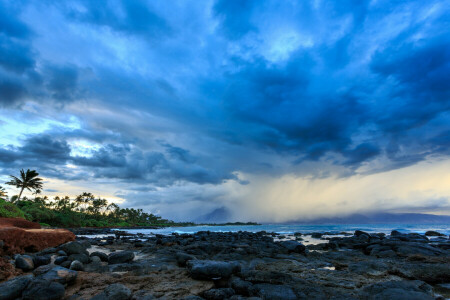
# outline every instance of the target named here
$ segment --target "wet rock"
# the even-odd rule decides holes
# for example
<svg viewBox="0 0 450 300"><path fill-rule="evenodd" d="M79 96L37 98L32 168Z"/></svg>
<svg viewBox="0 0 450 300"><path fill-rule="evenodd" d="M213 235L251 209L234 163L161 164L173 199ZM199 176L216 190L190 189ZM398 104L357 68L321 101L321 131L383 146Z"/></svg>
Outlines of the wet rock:
<svg viewBox="0 0 450 300"><path fill-rule="evenodd" d="M70 270L79 271L83 271L84 269L83 263L77 260L76 260L72 261L72 262L70 266Z"/></svg>
<svg viewBox="0 0 450 300"><path fill-rule="evenodd" d="M60 256L56 258L55 259L54 264L59 265L60 265L64 262L68 260L68 257L66 256Z"/></svg>
<svg viewBox="0 0 450 300"><path fill-rule="evenodd" d="M354 233L354 235L358 237L359 236L364 234L365 235L370 236L369 233L359 230L356 230Z"/></svg>
<svg viewBox="0 0 450 300"><path fill-rule="evenodd" d="M425 234L425 236L430 236L434 237L447 236L444 234L440 233L436 231L427 231Z"/></svg>
<svg viewBox="0 0 450 300"><path fill-rule="evenodd" d="M298 298L297 297L292 289L288 286L284 285L262 284L257 284L254 286L257 292L257 296L261 297L262 299L279 300L295 300Z"/></svg>
<svg viewBox="0 0 450 300"><path fill-rule="evenodd" d="M227 299L234 295L235 293L233 289L229 288L219 288L217 289L211 289L203 293L203 297L208 300L222 300Z"/></svg>
<svg viewBox="0 0 450 300"><path fill-rule="evenodd" d="M96 256L92 256L91 259L91 263L101 263L102 259L101 261L100 257Z"/></svg>
<svg viewBox="0 0 450 300"><path fill-rule="evenodd" d="M443 254L442 250L429 245L418 243L403 243L398 245L394 248L397 254L403 256L415 255L436 256Z"/></svg>
<svg viewBox="0 0 450 300"><path fill-rule="evenodd" d="M38 277L45 280L54 282L58 282L62 284L70 284L74 282L76 280L77 276L77 271L72 270L58 266L56 266L49 271L39 276Z"/></svg>
<svg viewBox="0 0 450 300"><path fill-rule="evenodd" d="M51 260L51 257L49 256L34 256L33 259L34 267L37 267L50 264Z"/></svg>
<svg viewBox="0 0 450 300"><path fill-rule="evenodd" d="M284 241L280 242L280 245L285 248L289 250L287 251L304 254L306 250L306 247L300 243L296 241Z"/></svg>
<svg viewBox="0 0 450 300"><path fill-rule="evenodd" d="M126 263L131 262L134 258L135 256L133 252L131 251L122 251L118 252L114 252L108 255L108 263L111 264L115 264Z"/></svg>
<svg viewBox="0 0 450 300"><path fill-rule="evenodd" d="M67 243L60 246L60 249L67 253L68 255L77 254L86 254L86 247L84 246L80 243L76 241L72 241L72 242Z"/></svg>
<svg viewBox="0 0 450 300"><path fill-rule="evenodd" d="M91 247L91 244L89 240L85 239L86 240L79 240L78 242L86 249Z"/></svg>
<svg viewBox="0 0 450 300"><path fill-rule="evenodd" d="M232 275L233 271L233 265L227 262L220 261L206 260L191 260L187 262L187 266L191 277L195 279L206 280L218 279L223 278L228 278Z"/></svg>
<svg viewBox="0 0 450 300"><path fill-rule="evenodd" d="M107 287L103 292L93 297L91 300L127 300L131 298L132 293L130 289L125 286L121 284L112 284Z"/></svg>
<svg viewBox="0 0 450 300"><path fill-rule="evenodd" d="M396 230L392 230L390 235L391 237L395 236L399 236L404 235L402 233Z"/></svg>
<svg viewBox="0 0 450 300"><path fill-rule="evenodd" d="M176 257L178 265L183 267L186 266L187 261L191 260L196 259L195 256L182 252L177 252Z"/></svg>
<svg viewBox="0 0 450 300"><path fill-rule="evenodd" d="M376 260L377 261L365 261L349 264L348 269L350 272L361 275L365 275L366 274L372 276L383 276L387 274L390 269L390 266L380 261Z"/></svg>
<svg viewBox="0 0 450 300"><path fill-rule="evenodd" d="M90 259L88 258L90 257L85 254L73 254L68 257L68 260L73 261L77 260L85 264L89 263Z"/></svg>
<svg viewBox="0 0 450 300"><path fill-rule="evenodd" d="M420 281L387 281L389 282L376 283L364 288L363 291L363 299L375 299L379 300L386 299L409 300L431 300L435 298L432 295L433 292L432 287L425 283Z"/></svg>
<svg viewBox="0 0 450 300"><path fill-rule="evenodd" d="M41 266L33 270L33 274L36 276L42 275L43 274L51 270L54 266L50 265L45 265Z"/></svg>
<svg viewBox="0 0 450 300"><path fill-rule="evenodd" d="M58 300L63 298L65 293L65 288L61 283L49 281L41 279L35 279L30 283L24 291L22 295L22 300Z"/></svg>
<svg viewBox="0 0 450 300"><path fill-rule="evenodd" d="M320 239L323 235L323 233L314 232L316 233L312 233L311 236L313 238L315 238Z"/></svg>
<svg viewBox="0 0 450 300"><path fill-rule="evenodd" d="M20 255L16 258L15 263L16 268L22 269L24 271L30 271L34 269L34 264L33 259L31 256L25 255Z"/></svg>
<svg viewBox="0 0 450 300"><path fill-rule="evenodd" d="M233 278L230 282L230 286L237 292L235 293L245 296L250 296L252 293L253 285L251 282L245 281L239 278Z"/></svg>
<svg viewBox="0 0 450 300"><path fill-rule="evenodd" d="M16 299L21 297L22 292L31 281L33 279L33 275L25 275L27 276L22 276L16 277L10 280L0 283L0 300L11 300Z"/></svg>
<svg viewBox="0 0 450 300"><path fill-rule="evenodd" d="M60 264L61 267L69 269L71 264L71 261L69 260L67 260L63 262Z"/></svg>
<svg viewBox="0 0 450 300"><path fill-rule="evenodd" d="M57 249L53 247L49 247L51 248L46 248L39 252L38 255L46 256L49 255L53 254L57 252Z"/></svg>
<svg viewBox="0 0 450 300"><path fill-rule="evenodd" d="M58 254L56 255L63 256L68 256L66 252L62 250L58 250L56 253Z"/></svg>
<svg viewBox="0 0 450 300"><path fill-rule="evenodd" d="M102 261L107 262L108 260L108 255L106 253L98 251L94 251L96 252L92 252L90 255L91 258L96 256L100 258L101 260Z"/></svg>
<svg viewBox="0 0 450 300"><path fill-rule="evenodd" d="M446 283L450 282L450 263L422 263L403 263L393 266L392 273L405 278L410 279L415 279L423 281L430 284Z"/></svg>

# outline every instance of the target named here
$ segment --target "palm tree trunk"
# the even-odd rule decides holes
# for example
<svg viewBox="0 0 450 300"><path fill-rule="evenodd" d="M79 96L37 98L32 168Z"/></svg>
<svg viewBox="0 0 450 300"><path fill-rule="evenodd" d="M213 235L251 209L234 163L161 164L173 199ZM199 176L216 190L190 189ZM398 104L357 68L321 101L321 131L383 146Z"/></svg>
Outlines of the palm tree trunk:
<svg viewBox="0 0 450 300"><path fill-rule="evenodd" d="M25 187L22 187L18 197L16 201L18 202L20 199L22 194Z"/></svg>

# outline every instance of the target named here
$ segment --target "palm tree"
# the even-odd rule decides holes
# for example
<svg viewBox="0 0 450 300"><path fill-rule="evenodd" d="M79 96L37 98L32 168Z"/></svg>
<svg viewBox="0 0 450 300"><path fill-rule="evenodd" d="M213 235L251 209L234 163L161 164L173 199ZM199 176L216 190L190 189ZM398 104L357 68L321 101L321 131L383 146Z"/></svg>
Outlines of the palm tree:
<svg viewBox="0 0 450 300"><path fill-rule="evenodd" d="M7 193L5 189L1 186L0 187L0 198L7 198Z"/></svg>
<svg viewBox="0 0 450 300"><path fill-rule="evenodd" d="M11 181L7 182L6 183L6 184L15 186L16 187L21 189L17 199L17 201L20 201L21 196L25 188L26 189L30 191L34 191L42 189L43 184L42 182L42 178L37 177L40 174L35 171L37 170L33 170L27 169L26 173L23 169L21 170L20 171L20 178L19 178L12 175L9 176L13 179Z"/></svg>

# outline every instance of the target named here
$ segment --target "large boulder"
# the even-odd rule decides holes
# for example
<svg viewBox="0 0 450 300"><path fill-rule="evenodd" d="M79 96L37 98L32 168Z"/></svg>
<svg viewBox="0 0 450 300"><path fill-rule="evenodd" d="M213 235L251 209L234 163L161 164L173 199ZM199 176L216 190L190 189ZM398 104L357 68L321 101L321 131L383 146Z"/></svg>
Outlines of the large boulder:
<svg viewBox="0 0 450 300"><path fill-rule="evenodd" d="M425 234L425 236L430 236L434 237L447 236L444 234L440 233L436 231L427 231Z"/></svg>
<svg viewBox="0 0 450 300"><path fill-rule="evenodd" d="M21 297L22 292L32 280L33 279L33 275L25 275L27 276L22 276L16 277L8 281L7 281L0 283L0 300L11 300L16 299Z"/></svg>
<svg viewBox="0 0 450 300"><path fill-rule="evenodd" d="M450 263L422 263L402 263L398 265L394 265L392 272L397 275L409 279L415 279L423 281L427 283L432 284L446 283L450 282Z"/></svg>
<svg viewBox="0 0 450 300"><path fill-rule="evenodd" d="M176 254L176 258L178 265L183 267L186 266L187 261L191 260L196 259L195 256L182 252L177 252Z"/></svg>
<svg viewBox="0 0 450 300"><path fill-rule="evenodd" d="M279 243L281 244L280 245L285 248L290 252L292 252L304 254L306 250L306 247L302 244L296 241L283 241Z"/></svg>
<svg viewBox="0 0 450 300"><path fill-rule="evenodd" d="M54 282L58 282L62 284L69 284L73 283L76 279L78 274L77 271L72 270L58 266L56 266L49 271L39 276L38 277L45 280Z"/></svg>
<svg viewBox="0 0 450 300"><path fill-rule="evenodd" d="M191 277L195 279L206 280L210 280L224 278L228 278L232 275L234 267L232 263L220 261L204 260L190 260L186 263Z"/></svg>
<svg viewBox="0 0 450 300"><path fill-rule="evenodd" d="M63 298L65 293L65 288L61 283L49 281L41 279L35 279L30 283L24 291L22 295L22 300L59 300Z"/></svg>
<svg viewBox="0 0 450 300"><path fill-rule="evenodd" d="M16 268L18 268L26 272L34 269L34 264L33 259L31 256L25 255L20 255L16 258L15 263Z"/></svg>
<svg viewBox="0 0 450 300"><path fill-rule="evenodd" d="M421 281L391 281L378 283L368 286L363 289L363 299L378 300L388 299L405 300L429 300L436 299L432 296L433 292L432 287L425 283Z"/></svg>
<svg viewBox="0 0 450 300"><path fill-rule="evenodd" d="M66 243L60 246L60 249L64 251L67 255L78 254L86 254L86 247L80 243L76 241L71 241L73 242Z"/></svg>
<svg viewBox="0 0 450 300"><path fill-rule="evenodd" d="M103 292L93 297L91 300L126 300L130 299L132 294L131 290L127 287L121 284L115 284L109 285Z"/></svg>
<svg viewBox="0 0 450 300"><path fill-rule="evenodd" d="M37 267L50 264L51 262L51 256L47 255L40 255L38 256L34 256L33 259L34 267Z"/></svg>
<svg viewBox="0 0 450 300"><path fill-rule="evenodd" d="M126 263L131 262L134 258L135 256L133 252L131 251L117 251L119 252L114 252L108 255L108 263L111 264L115 264Z"/></svg>

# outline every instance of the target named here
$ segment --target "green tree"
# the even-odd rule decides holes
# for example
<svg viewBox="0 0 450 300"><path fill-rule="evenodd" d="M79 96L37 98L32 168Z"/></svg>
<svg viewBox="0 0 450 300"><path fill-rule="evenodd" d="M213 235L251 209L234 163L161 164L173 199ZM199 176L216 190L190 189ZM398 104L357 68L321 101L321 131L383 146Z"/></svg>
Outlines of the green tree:
<svg viewBox="0 0 450 300"><path fill-rule="evenodd" d="M86 212L87 209L95 199L95 196L91 193L83 192L83 193L77 196L76 195L75 201L80 212Z"/></svg>
<svg viewBox="0 0 450 300"><path fill-rule="evenodd" d="M0 198L5 199L7 199L8 198L6 190L1 186L0 187Z"/></svg>
<svg viewBox="0 0 450 300"><path fill-rule="evenodd" d="M20 192L18 196L17 201L20 201L21 196L25 188L26 189L30 191L35 192L38 190L42 189L43 184L42 182L42 178L39 178L39 173L36 172L36 170L33 170L27 169L26 173L23 169L21 170L20 171L20 178L12 175L9 176L13 179L11 181L7 182L6 183L6 184L15 186L16 188L20 188Z"/></svg>

